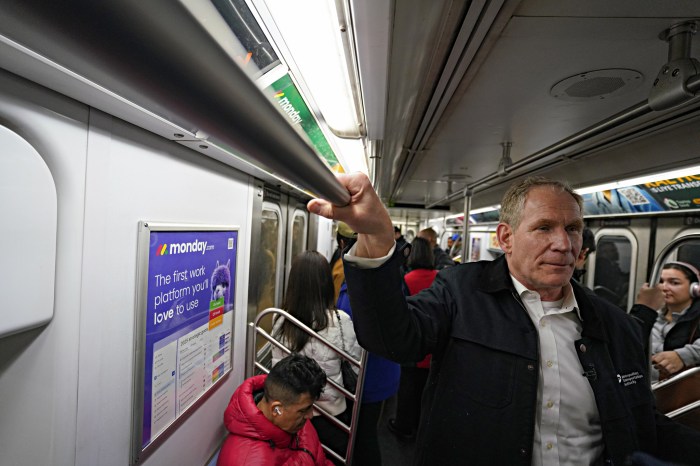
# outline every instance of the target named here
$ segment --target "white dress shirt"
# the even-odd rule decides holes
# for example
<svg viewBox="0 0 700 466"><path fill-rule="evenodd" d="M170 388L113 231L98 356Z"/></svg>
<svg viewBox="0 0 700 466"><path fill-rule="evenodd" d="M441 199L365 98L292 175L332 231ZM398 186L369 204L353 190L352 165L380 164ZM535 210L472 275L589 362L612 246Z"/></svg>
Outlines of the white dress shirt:
<svg viewBox="0 0 700 466"><path fill-rule="evenodd" d="M539 294L526 288L511 275L512 280L529 316L538 331L540 356L537 405L532 465L594 465L602 462L603 444L599 414L591 386L583 375L583 371L573 343L581 337L582 321L571 286L566 285L563 299L553 302L541 301Z"/></svg>
<svg viewBox="0 0 700 466"><path fill-rule="evenodd" d="M583 370L575 350L574 342L581 338L582 319L570 284L566 286L564 299L554 302L542 302L538 293L529 290L511 275L512 280L528 314L538 331L540 355L537 406L532 461L532 465L602 465L604 448L599 414L591 386L583 374ZM395 246L384 257L371 259L354 256L355 244L343 258L361 268L376 268L386 262L393 254Z"/></svg>

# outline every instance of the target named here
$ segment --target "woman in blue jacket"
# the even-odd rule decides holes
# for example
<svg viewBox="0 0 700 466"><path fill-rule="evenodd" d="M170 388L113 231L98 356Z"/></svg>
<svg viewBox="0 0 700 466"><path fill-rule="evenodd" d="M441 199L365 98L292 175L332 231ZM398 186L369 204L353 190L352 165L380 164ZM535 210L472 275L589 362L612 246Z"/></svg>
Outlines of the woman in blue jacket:
<svg viewBox="0 0 700 466"><path fill-rule="evenodd" d="M361 405L356 433L353 461L356 465L369 466L378 466L382 464L378 438L377 427L385 401L396 394L399 388L400 372L400 365L370 352L367 359ZM337 303L337 308L344 311L352 317L352 313L346 284L343 282Z"/></svg>

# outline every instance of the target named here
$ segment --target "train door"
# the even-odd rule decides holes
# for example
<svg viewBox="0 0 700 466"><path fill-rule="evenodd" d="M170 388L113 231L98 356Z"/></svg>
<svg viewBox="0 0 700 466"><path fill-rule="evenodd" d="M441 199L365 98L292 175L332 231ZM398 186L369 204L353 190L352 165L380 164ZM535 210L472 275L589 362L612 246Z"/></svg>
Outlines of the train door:
<svg viewBox="0 0 700 466"><path fill-rule="evenodd" d="M629 229L621 228L607 228L603 227L595 233L596 245L596 251L592 254L590 267L593 273L587 275L587 285L599 296L626 310L630 308L634 301L635 286L639 245L636 237Z"/></svg>
<svg viewBox="0 0 700 466"><path fill-rule="evenodd" d="M673 242L682 237L700 233L700 217L696 216L685 216L683 217L665 217L659 218L657 227L656 240L656 250L661 251Z"/></svg>
<svg viewBox="0 0 700 466"><path fill-rule="evenodd" d="M257 204L254 215L259 215L259 221L254 221L251 245L251 277L249 291L249 303L248 322L253 321L257 315L266 309L274 307L278 308L282 305L287 277L291 266L291 260L306 248L308 235L308 215L302 201L266 186L258 186L262 198ZM271 318L262 321L260 326L267 331L271 331L272 325Z"/></svg>
<svg viewBox="0 0 700 466"><path fill-rule="evenodd" d="M288 204L288 219L286 245L285 278L285 286L288 279L292 261L299 254L307 249L307 243L309 231L309 216L304 204L292 198Z"/></svg>
<svg viewBox="0 0 700 466"><path fill-rule="evenodd" d="M258 253L262 255L264 270L260 277L262 281L261 292L257 306L257 314L268 307L277 307L281 304L283 283L285 240L285 216L279 203L264 201L262 209L261 234L261 247Z"/></svg>
<svg viewBox="0 0 700 466"><path fill-rule="evenodd" d="M496 230L497 224L486 224L480 225L476 224L470 228L468 248L468 256L460 262L473 262L481 260L493 260L503 254L497 239Z"/></svg>
<svg viewBox="0 0 700 466"><path fill-rule="evenodd" d="M666 262L673 261L685 262L691 264L697 268L700 267L700 229L695 228L679 232L673 240L663 250L655 262L651 277L652 283L657 283L659 279L661 269Z"/></svg>

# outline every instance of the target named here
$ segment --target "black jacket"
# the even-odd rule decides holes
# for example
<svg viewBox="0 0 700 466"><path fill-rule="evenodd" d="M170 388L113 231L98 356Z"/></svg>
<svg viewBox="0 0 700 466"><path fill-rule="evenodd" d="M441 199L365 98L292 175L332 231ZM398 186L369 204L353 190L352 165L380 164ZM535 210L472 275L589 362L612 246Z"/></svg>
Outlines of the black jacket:
<svg viewBox="0 0 700 466"><path fill-rule="evenodd" d="M455 263L445 251L440 248L436 246L433 250L434 260L434 265L435 269L440 270L455 265ZM399 249L399 246L397 242L397 249Z"/></svg>
<svg viewBox="0 0 700 466"><path fill-rule="evenodd" d="M423 407L414 464L469 465L531 465L538 381L539 353L538 333L513 287L505 259L457 265L440 272L431 288L407 299L401 293L399 267L404 250L398 252L380 268L362 270L346 262L345 270L358 340L364 348L398 362L418 362L428 353L434 354L431 371L423 398ZM596 297L585 293L579 285L572 284L583 320L582 338L573 343L588 378L581 376L581 383L591 383L601 419L607 464L621 465L632 451L643 450L661 458L689 463L700 461L700 434L670 421L656 412L648 381L646 356L637 324L623 311Z"/></svg>
<svg viewBox="0 0 700 466"><path fill-rule="evenodd" d="M671 351L683 347L690 342L691 334L695 331L695 338L700 338L700 332L698 328L700 315L700 300L696 299L686 314L680 317L674 326L666 335L664 341L664 351ZM658 316L658 311L641 304L635 304L630 311L630 315L637 319L641 325L644 339L645 348L648 354L649 339L655 322Z"/></svg>

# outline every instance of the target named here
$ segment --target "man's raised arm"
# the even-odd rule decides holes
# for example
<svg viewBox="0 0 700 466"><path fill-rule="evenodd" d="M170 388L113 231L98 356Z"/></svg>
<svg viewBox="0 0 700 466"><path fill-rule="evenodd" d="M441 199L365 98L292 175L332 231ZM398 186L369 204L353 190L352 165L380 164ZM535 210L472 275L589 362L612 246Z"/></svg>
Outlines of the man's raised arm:
<svg viewBox="0 0 700 466"><path fill-rule="evenodd" d="M311 212L330 219L342 221L348 224L358 235L355 251L356 257L375 258L386 256L394 245L394 230L389 214L371 185L367 176L361 173L356 173L348 175L337 175L338 181L345 186L351 196L350 204L343 206L336 206L327 201L320 199L312 199L307 205L307 209Z"/></svg>

